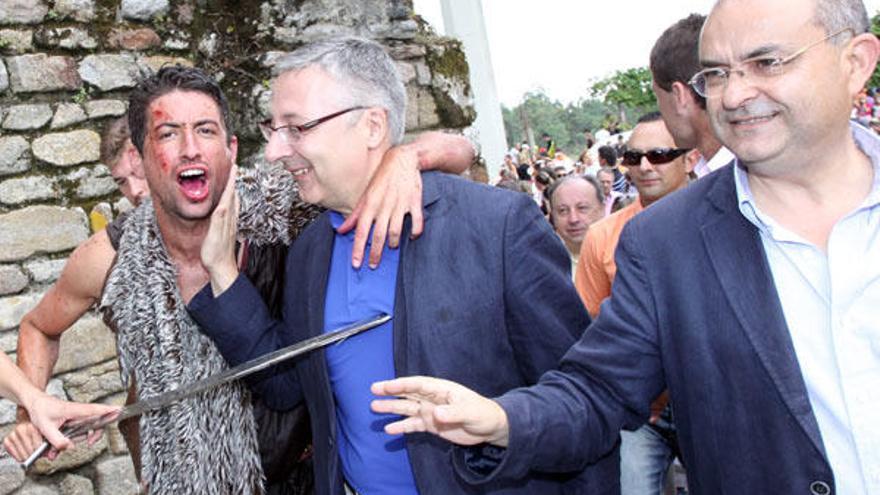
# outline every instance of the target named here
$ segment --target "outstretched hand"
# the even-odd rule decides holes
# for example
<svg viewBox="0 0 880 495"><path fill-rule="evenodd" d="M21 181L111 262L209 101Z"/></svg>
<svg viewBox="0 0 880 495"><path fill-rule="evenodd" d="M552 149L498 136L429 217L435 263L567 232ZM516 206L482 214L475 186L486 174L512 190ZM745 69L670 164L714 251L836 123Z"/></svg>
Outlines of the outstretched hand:
<svg viewBox="0 0 880 495"><path fill-rule="evenodd" d="M203 242L200 254L202 264L210 275L210 281L214 297L218 296L228 288L235 280L238 275L238 269L236 261L235 244L238 231L237 224L238 220L239 204L238 196L235 189L237 173L237 166L233 165L229 173L229 177L219 202L212 213L208 232Z"/></svg>
<svg viewBox="0 0 880 495"><path fill-rule="evenodd" d="M29 414L30 420L19 424L4 440L4 446L12 457L21 462L40 446L43 437L53 447L46 456L52 460L60 451L73 447L73 440L64 436L60 430L62 425L97 419L102 417L107 418L118 413L120 407L97 404L85 404L65 401L36 390L22 402ZM89 446L99 440L103 432L101 427L86 435Z"/></svg>
<svg viewBox="0 0 880 495"><path fill-rule="evenodd" d="M352 258L352 264L356 269L362 265L367 239L372 226L373 232L368 264L372 268L378 266L386 239L390 248L398 248L405 218L408 213L412 221L411 238L417 238L423 232L422 198L422 183L420 172L419 153L415 148L407 145L401 145L388 150L360 200L355 208L338 230L343 235L356 226Z"/></svg>
<svg viewBox="0 0 880 495"><path fill-rule="evenodd" d="M374 383L371 388L372 393L379 396L389 396L397 398L372 401L371 407L374 412L395 414L405 416L402 420L386 425L385 431L391 435L418 432L429 432L458 445L471 445L486 443L507 447L509 428L506 414L499 404L457 383L442 379L415 376Z"/></svg>

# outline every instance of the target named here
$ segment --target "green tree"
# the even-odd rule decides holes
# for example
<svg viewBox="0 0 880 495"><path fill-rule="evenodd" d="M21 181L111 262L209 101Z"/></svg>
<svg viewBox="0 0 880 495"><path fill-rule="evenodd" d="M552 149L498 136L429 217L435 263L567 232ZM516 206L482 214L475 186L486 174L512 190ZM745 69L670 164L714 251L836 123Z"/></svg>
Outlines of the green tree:
<svg viewBox="0 0 880 495"><path fill-rule="evenodd" d="M590 95L599 99L608 105L616 106L621 123L625 125L627 121L627 110L642 113L657 109L657 103L652 88L652 77L648 67L641 67L617 71L612 75L596 82L590 87Z"/></svg>

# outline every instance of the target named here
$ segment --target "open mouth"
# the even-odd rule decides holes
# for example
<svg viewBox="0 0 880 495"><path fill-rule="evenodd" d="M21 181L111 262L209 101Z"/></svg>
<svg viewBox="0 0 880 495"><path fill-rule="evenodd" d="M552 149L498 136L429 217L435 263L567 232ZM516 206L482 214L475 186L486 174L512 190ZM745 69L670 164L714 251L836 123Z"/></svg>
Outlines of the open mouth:
<svg viewBox="0 0 880 495"><path fill-rule="evenodd" d="M206 170L199 168L189 168L182 171L178 174L177 180L183 194L191 201L200 201L206 198L209 192Z"/></svg>

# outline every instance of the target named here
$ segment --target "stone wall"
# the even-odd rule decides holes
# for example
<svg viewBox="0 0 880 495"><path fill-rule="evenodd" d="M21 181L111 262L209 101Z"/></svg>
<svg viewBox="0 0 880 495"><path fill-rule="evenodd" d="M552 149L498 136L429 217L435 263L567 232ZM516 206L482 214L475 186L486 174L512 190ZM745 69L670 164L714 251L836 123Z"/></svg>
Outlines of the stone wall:
<svg viewBox="0 0 880 495"><path fill-rule="evenodd" d="M251 162L261 153L257 124L266 110L271 69L278 56L306 41L329 34L350 33L376 38L387 46L407 84L409 103L406 122L409 131L466 127L474 118L464 56L457 41L434 37L412 14L411 0L0 0L0 350L14 357L19 320L36 304L58 276L70 251L129 205L117 192L107 167L99 162L100 132L108 120L125 113L127 93L139 75L168 63L194 64L206 69L220 81L228 95L245 162ZM0 494L120 494L137 492L125 447L116 428L111 428L98 444L62 455L54 463L41 459L27 475L8 459L0 461ZM76 400L119 404L123 400L113 336L92 312L62 335L60 358L48 389L54 394ZM9 401L0 401L0 435L5 436L14 423L15 409Z"/></svg>

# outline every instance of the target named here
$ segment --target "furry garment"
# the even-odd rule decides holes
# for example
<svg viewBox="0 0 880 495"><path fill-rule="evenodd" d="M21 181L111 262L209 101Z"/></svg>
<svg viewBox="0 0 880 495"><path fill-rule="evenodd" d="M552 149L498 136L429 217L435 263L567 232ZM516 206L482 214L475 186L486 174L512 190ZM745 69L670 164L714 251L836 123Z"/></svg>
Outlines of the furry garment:
<svg viewBox="0 0 880 495"><path fill-rule="evenodd" d="M118 355L123 382L128 386L130 376L137 385L137 397L147 398L227 369L226 363L209 338L203 335L187 312L177 286L176 270L166 251L151 202L147 200L131 213L125 224L116 260L107 280L100 307L109 326L116 331ZM204 494L263 494L263 478L249 393L243 384L233 383L203 393L162 410L144 414L139 424L142 477L153 494L199 493ZM292 178L284 170L270 168L244 173L238 183L241 200L240 234L259 245L275 242L289 243L317 214L317 209L300 202Z"/></svg>

